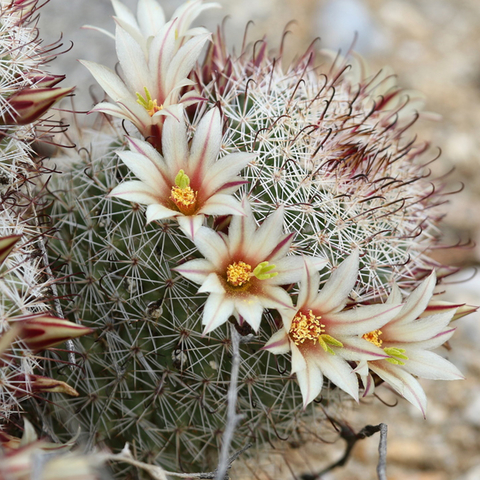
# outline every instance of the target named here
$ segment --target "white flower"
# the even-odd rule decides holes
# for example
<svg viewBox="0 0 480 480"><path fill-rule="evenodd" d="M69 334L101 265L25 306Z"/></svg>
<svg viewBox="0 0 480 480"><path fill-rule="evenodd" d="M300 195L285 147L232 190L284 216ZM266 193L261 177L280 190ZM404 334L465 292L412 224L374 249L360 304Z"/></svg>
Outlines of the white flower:
<svg viewBox="0 0 480 480"><path fill-rule="evenodd" d="M232 217L227 236L202 226L195 237L195 245L206 258L189 261L174 270L201 286L198 292L209 292L210 294L205 305L202 323L205 327L204 333L208 333L228 320L232 314L241 325L245 320L256 332L259 328L264 308L271 308L279 311L293 309L289 294L281 286L297 282L302 276L304 258L296 256L286 256L294 234L283 234L283 207L278 209L257 228L249 203L244 197L243 204L247 215ZM314 267L320 269L326 264L326 260L319 258L312 259Z"/></svg>
<svg viewBox="0 0 480 480"><path fill-rule="evenodd" d="M175 217L183 231L192 239L203 223L204 215L244 215L243 207L232 195L245 181L236 174L255 158L255 154L235 153L227 155L217 160L222 138L221 120L219 110L215 108L205 114L198 126L189 153L186 125L183 114L179 114L180 120L170 117L166 119L162 137L163 157L149 143L139 140L127 137L131 151L117 152L121 159L141 181L126 181L113 189L109 196L147 205L147 222Z"/></svg>
<svg viewBox="0 0 480 480"><path fill-rule="evenodd" d="M148 55L148 45L151 40L151 37L155 37L166 23L164 11L160 5L156 0L139 0L137 8L137 17L121 2L117 0L112 0L113 7L115 11L115 21L119 25L141 46L146 56ZM220 7L219 3L208 3L204 4L202 0L194 0L186 2L176 9L172 16L172 19L178 19L176 24L177 36L177 40L179 44L183 43L187 37L209 32L203 27L191 29L190 26L197 17L205 10L212 8Z"/></svg>
<svg viewBox="0 0 480 480"><path fill-rule="evenodd" d="M436 282L436 275L434 271L409 296L400 312L391 320L379 330L371 332L364 337L380 347L388 354L390 358L374 361L362 362L356 370L363 376L365 388L365 394L371 393L375 386L372 378L368 373L368 368L374 372L394 389L398 393L415 406L420 409L424 416L426 411L426 396L420 384L415 377L439 380L455 380L464 378L459 370L451 363L439 355L430 351L444 344L453 334L455 330L449 324L455 313L455 309L447 309L441 313L424 316L424 312L428 307ZM395 285L387 303L395 303L401 300L400 290Z"/></svg>
<svg viewBox="0 0 480 480"><path fill-rule="evenodd" d="M274 334L263 348L275 354L283 354L292 351L292 373L296 373L305 407L317 397L323 387L323 376L329 378L332 382L358 400L358 380L348 361L356 361L383 358L388 356L381 349L362 338L364 333L383 325L399 312L400 305L370 305L344 310L348 297L357 280L359 259L358 250L355 250L332 274L319 293L320 276L311 265L310 261L306 259L296 308L283 314L283 328Z"/></svg>
<svg viewBox="0 0 480 480"><path fill-rule="evenodd" d="M204 4L199 0L186 4L177 10L177 17L164 24L163 12L154 0L145 0L139 3L138 21L120 2L113 1L117 15L116 42L117 53L124 80L119 77L113 70L93 62L81 61L89 70L100 85L115 103L103 102L95 106L92 110L129 120L137 127L144 137L149 139L154 146L159 147L164 116L175 114L170 106L181 103L185 106L204 100L196 91L191 90L180 97L180 89L195 84L188 77L198 58L205 44L210 38L211 34L202 29L188 29L192 20L203 10L216 4ZM157 23L162 26L157 32Z"/></svg>

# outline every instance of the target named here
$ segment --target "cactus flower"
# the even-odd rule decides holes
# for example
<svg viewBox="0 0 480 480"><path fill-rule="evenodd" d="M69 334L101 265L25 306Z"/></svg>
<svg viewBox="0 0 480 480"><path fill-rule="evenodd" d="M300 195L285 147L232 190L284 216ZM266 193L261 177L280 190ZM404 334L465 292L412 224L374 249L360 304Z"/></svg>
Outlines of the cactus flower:
<svg viewBox="0 0 480 480"><path fill-rule="evenodd" d="M163 16L155 6L153 1L143 1L139 10L138 24L133 15L119 2L113 2L117 13L116 45L119 62L125 82L111 69L93 62L81 61L115 103L101 102L91 110L129 120L136 126L143 136L159 149L164 117L174 114L171 107L179 102L186 106L205 100L193 89L181 96L180 91L183 87L194 85L193 81L188 78L204 46L211 36L202 29L188 29L189 24L202 9L208 8L214 4L203 5L197 0L188 7L176 12L178 16L161 26L158 32L153 24L155 19L162 21ZM178 39L181 32L183 37Z"/></svg>
<svg viewBox="0 0 480 480"><path fill-rule="evenodd" d="M234 216L231 221L228 236L205 227L200 228L194 240L198 249L206 258L189 261L174 269L192 281L201 285L199 292L206 292L210 294L205 305L202 323L205 327L204 334L208 333L228 320L231 315L235 316L240 325L247 322L256 332L260 325L263 309L270 308L280 310L294 310L289 294L280 286L295 283L301 278L303 267L303 259L299 256L287 256L294 233L282 234L284 210L281 206L257 228L248 201L244 198L243 203L247 216ZM324 258L314 258L312 268L320 269L327 263Z"/></svg>
<svg viewBox="0 0 480 480"><path fill-rule="evenodd" d="M163 133L163 157L149 143L128 137L131 152L117 152L122 160L141 181L126 181L112 190L109 196L147 205L147 222L175 217L182 229L190 238L194 238L204 219L204 215L244 215L243 207L231 194L246 182L236 174L255 158L254 154L234 153L217 160L222 138L221 120L219 110L215 108L205 114L197 129L189 152L188 146L186 124L182 114L179 121L171 117L166 120ZM181 111L181 107L177 106L177 110Z"/></svg>
<svg viewBox="0 0 480 480"><path fill-rule="evenodd" d="M456 329L448 326L455 314L455 309L449 308L440 313L423 316L429 305L436 282L436 275L434 271L408 297L402 309L388 322L379 329L364 335L365 339L382 349L390 357L360 363L357 371L362 376L365 387L365 394L372 393L374 388L374 383L368 369L374 372L395 390L399 394L419 409L425 417L426 410L426 396L420 384L415 377L439 380L456 380L464 378L459 370L451 363L439 355L430 351L444 344L453 334ZM401 299L400 290L395 286L388 300L389 304L398 303Z"/></svg>
<svg viewBox="0 0 480 480"><path fill-rule="evenodd" d="M362 338L364 333L382 326L397 314L401 305L383 304L363 306L344 310L348 297L357 280L359 258L357 249L334 271L319 293L320 276L306 258L296 309L283 312L283 328L274 334L263 348L275 354L282 354L292 351L292 373L296 373L305 407L315 399L323 388L323 375L358 401L358 381L353 369L348 362L371 359L388 358L387 354L378 347Z"/></svg>

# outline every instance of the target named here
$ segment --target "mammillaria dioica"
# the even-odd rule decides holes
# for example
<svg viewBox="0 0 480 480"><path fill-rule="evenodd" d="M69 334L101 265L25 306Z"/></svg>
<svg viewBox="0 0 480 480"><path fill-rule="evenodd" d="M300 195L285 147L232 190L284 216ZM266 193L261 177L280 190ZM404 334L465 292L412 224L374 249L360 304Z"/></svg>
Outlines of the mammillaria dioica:
<svg viewBox="0 0 480 480"><path fill-rule="evenodd" d="M338 354L341 360L328 363L342 366L333 380L357 399L360 393L357 379L341 383L341 375L360 375L368 389L369 371L376 371L375 358L401 366L403 349L379 346L378 333L402 308L405 298L422 286L435 266L439 278L449 270L428 258L426 251L438 243L434 231L441 216L426 168L425 144L416 144L408 130L415 118L400 88L391 88L390 79L380 75L362 76L347 72L348 58L321 65L313 48L291 65L282 65L281 56L268 56L266 44L253 53L247 49L237 56L228 53L222 35L214 35L204 62L196 47L185 60L178 59L182 88L170 90L166 109L151 95L154 89L126 64L127 52L134 52L139 63L152 62L147 45L169 44L171 57L178 47L164 27L152 33L145 45L142 35L129 35L127 22L117 20L117 43L128 88L116 77L117 92L106 88L114 103L102 103L93 110L131 120L128 142L119 124L108 120L96 131L80 130L77 152L58 160L66 173L53 179L51 217L58 227L57 239L51 243L53 256L58 258L69 280L64 287L64 310L96 331L95 335L76 342L82 368L61 372L80 394L75 400L56 399L55 416L71 432L80 426L89 445L105 445L118 450L131 441L136 459L190 471L215 467L227 418L226 400L231 368L231 325L241 336L237 409L245 416L236 429L232 448L240 448L250 441L259 445L285 438L303 442L311 432L309 425L326 417L294 375L306 369L297 354L293 374L288 363L268 351L273 339L321 349L326 356ZM189 142L205 136L194 136L212 110L221 114L223 133L218 162L230 155L251 154L250 161L239 175L248 182L240 190L236 183L228 193L250 205L233 218L208 214L189 236L170 215L147 222L144 196L135 203L114 196L125 186L147 181L147 172L126 149L149 143L160 152L153 155L163 173L164 145L172 142L167 122L185 121ZM257 304L256 287L275 277L275 263L261 262L257 265L227 255L232 241L230 230L249 223L249 233L269 255L288 244L287 256L298 269L304 256L306 269L281 285L271 282L290 302ZM220 302L225 312L202 333L202 320L209 296L223 297L226 288L233 297L251 302L251 317L243 318L240 308ZM326 290L339 297L331 310L313 307L290 318L303 297L306 283ZM332 410L347 398L331 384L326 384L318 401ZM163 176L167 188L187 190L190 179L181 168L176 177ZM252 235L273 218L282 222L270 239ZM211 251L225 251L227 273L219 273ZM102 85L112 72L87 64ZM156 0L139 0L140 11L150 8L159 15ZM115 0L114 6L124 19L136 17ZM200 265L204 255L205 272L187 273L189 266ZM332 273L338 269L347 280L342 289ZM339 324L365 322L365 330ZM196 56L197 66L187 73L182 71L193 64L191 56ZM327 333L328 324L338 333L338 339ZM370 355L356 355L361 344ZM424 295L421 316L429 309ZM197 42L205 32L192 30ZM287 321L295 325L281 335ZM454 314L453 306L443 305L444 310ZM385 302L392 289L399 292ZM240 220L251 214L254 222ZM376 312L382 319L366 318ZM315 304L313 289L308 298ZM183 101L185 110L175 107Z"/></svg>
<svg viewBox="0 0 480 480"><path fill-rule="evenodd" d="M36 154L33 147L34 142L49 139L62 128L59 122L44 118L49 108L74 90L56 86L65 76L48 74L45 66L56 50L56 45L43 46L36 27L36 17L40 6L38 0L1 0L0 5L0 286L0 428L5 434L18 425L18 415L23 411L24 399L34 397L41 401L48 392L76 395L76 391L65 382L45 376L42 364L45 359L43 350L77 336L89 333L91 330L58 317L60 311L54 312L53 291L55 287L55 280L50 269L46 248L48 229L41 217L45 206L45 198L37 183L37 178L52 172Z"/></svg>

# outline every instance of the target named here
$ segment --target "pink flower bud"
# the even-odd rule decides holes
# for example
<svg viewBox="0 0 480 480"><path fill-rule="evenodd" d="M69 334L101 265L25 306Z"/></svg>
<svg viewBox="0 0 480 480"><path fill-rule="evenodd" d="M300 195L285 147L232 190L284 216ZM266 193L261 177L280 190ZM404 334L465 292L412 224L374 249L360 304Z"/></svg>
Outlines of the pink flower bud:
<svg viewBox="0 0 480 480"><path fill-rule="evenodd" d="M21 237L21 235L9 235L11 236L1 237L0 240L0 265L2 265L5 260L9 254L10 254L13 249L14 245L16 244Z"/></svg>
<svg viewBox="0 0 480 480"><path fill-rule="evenodd" d="M94 332L91 328L85 327L60 318L54 317L48 314L41 313L26 316L10 318L11 325L20 325L20 336L24 342L32 351L37 352L62 342Z"/></svg>
<svg viewBox="0 0 480 480"><path fill-rule="evenodd" d="M15 390L15 395L19 397L33 393L46 393L50 392L57 393L62 393L76 397L80 394L73 388L65 382L38 375L28 374L19 374L9 379L9 381L4 387Z"/></svg>
<svg viewBox="0 0 480 480"><path fill-rule="evenodd" d="M35 75L30 75L28 78L36 88L48 88L53 87L65 79L65 75L38 74L37 74Z"/></svg>
<svg viewBox="0 0 480 480"><path fill-rule="evenodd" d="M43 115L52 105L73 91L74 88L26 88L15 94L8 100L11 108L10 112L6 114L3 120L2 124L10 124L25 125L33 122Z"/></svg>

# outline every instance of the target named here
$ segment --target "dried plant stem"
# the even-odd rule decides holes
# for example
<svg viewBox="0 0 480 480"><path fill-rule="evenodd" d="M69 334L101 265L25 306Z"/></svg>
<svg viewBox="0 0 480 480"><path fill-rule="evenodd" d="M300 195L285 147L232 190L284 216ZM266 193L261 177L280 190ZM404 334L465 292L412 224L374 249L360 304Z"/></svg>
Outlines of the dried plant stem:
<svg viewBox="0 0 480 480"><path fill-rule="evenodd" d="M217 478L218 469L212 472L188 473L182 473L166 471L162 467L145 463L134 459L131 454L128 444L127 444L120 454L108 454L103 457L108 461L116 461L126 463L141 469L149 473L154 480L167 480L167 476L171 476L179 478L193 479L195 478L207 480L212 480ZM234 453L227 461L227 466L226 471L228 471L234 461L246 450L251 447L252 444L248 444L237 452Z"/></svg>
<svg viewBox="0 0 480 480"><path fill-rule="evenodd" d="M360 440L370 437L380 431L379 456L379 461L377 467L378 480L387 480L386 473L386 443L387 425L382 423L374 426L370 425L367 425L361 429L357 434L347 425L333 419L330 419L340 428L340 437L344 439L346 443L345 451L343 455L340 459L319 472L318 473L310 474L310 473L301 475L301 480L317 480L327 473L336 468L344 466L348 461L355 444Z"/></svg>
<svg viewBox="0 0 480 480"><path fill-rule="evenodd" d="M387 442L387 434L388 428L386 424L382 423L379 424L380 430L380 438L378 452L379 450L379 461L377 467L377 474L379 480L387 480L386 469Z"/></svg>
<svg viewBox="0 0 480 480"><path fill-rule="evenodd" d="M225 477L228 478L228 471L231 465L229 462L229 452L235 429L239 422L243 419L243 415L236 413L238 381L240 362L240 354L239 350L240 340L240 336L232 324L231 329L232 355L232 360L231 375L227 399L228 404L227 417L227 423L224 431L221 451L215 479L218 480L224 480Z"/></svg>

